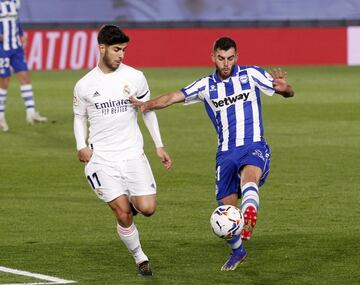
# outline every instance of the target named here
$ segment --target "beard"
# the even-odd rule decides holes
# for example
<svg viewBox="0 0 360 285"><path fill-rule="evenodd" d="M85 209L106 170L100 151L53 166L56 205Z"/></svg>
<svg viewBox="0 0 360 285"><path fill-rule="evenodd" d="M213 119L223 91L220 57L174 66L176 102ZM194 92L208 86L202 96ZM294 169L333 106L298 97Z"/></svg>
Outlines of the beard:
<svg viewBox="0 0 360 285"><path fill-rule="evenodd" d="M226 69L226 71L224 68L222 69L217 66L216 67L217 73L222 80L229 78L232 74L234 70L235 66L234 64L230 69Z"/></svg>
<svg viewBox="0 0 360 285"><path fill-rule="evenodd" d="M106 49L103 60L104 65L112 71L115 71L119 66L121 64L113 61L112 62L108 54L107 50Z"/></svg>

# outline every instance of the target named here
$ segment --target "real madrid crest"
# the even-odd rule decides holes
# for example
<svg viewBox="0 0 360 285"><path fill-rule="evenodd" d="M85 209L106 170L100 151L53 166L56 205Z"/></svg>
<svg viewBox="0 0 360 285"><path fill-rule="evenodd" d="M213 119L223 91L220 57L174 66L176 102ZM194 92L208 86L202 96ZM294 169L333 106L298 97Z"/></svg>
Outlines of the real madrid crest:
<svg viewBox="0 0 360 285"><path fill-rule="evenodd" d="M128 85L124 85L123 91L123 95L124 94L128 96L130 95L131 91L130 87Z"/></svg>
<svg viewBox="0 0 360 285"><path fill-rule="evenodd" d="M73 98L73 106L76 106L74 107L78 106L78 100L77 96L74 95Z"/></svg>

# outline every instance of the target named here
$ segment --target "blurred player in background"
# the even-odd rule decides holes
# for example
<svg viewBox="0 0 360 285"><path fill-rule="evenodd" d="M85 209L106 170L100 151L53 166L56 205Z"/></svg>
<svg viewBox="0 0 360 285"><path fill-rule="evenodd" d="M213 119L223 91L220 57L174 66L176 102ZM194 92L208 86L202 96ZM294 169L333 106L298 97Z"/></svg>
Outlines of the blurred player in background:
<svg viewBox="0 0 360 285"><path fill-rule="evenodd" d="M271 75L257 66L237 66L238 53L235 41L227 37L222 37L215 41L212 52L212 59L216 69L213 74L202 78L192 83L179 91L169 93L146 102L141 102L134 98L130 98L134 105L140 108L142 112L154 109L161 109L179 102L192 103L203 102L208 115L214 125L218 138L218 150L216 156L216 198L219 205L232 205L237 206L238 200L242 196L241 207L245 221L245 226L240 236L227 240L232 249L230 257L222 267L222 271L234 270L246 257L246 252L241 240L249 240L256 222L259 203L259 188L265 181L270 169L270 150L264 138L260 95L260 91L271 97L275 92L285 97L291 97L295 95L291 86L287 84L286 75L281 69L274 70Z"/></svg>
<svg viewBox="0 0 360 285"><path fill-rule="evenodd" d="M25 58L24 50L26 42L26 39L18 18L18 14L20 7L20 0L0 0L0 130L4 131L8 131L9 128L5 118L6 100L10 81L11 69L15 72L20 82L20 89L21 95L24 101L26 112L26 121L30 124L46 122L47 118L42 116L35 110L35 106L33 90L31 83Z"/></svg>
<svg viewBox="0 0 360 285"><path fill-rule="evenodd" d="M98 39L100 58L98 65L77 82L74 91L74 130L77 146L79 160L86 163L85 174L90 185L98 197L109 205L117 219L117 231L121 239L133 256L138 267L139 275L152 275L148 257L144 253L141 247L138 230L133 221L133 214L136 214L136 210L146 216L151 216L156 210L156 186L150 166L143 150L143 138L137 123L137 111L130 102L129 97L133 96L144 102L150 99L150 93L148 85L143 73L122 63L129 40L128 36L115 25L104 25L99 32ZM143 114L144 121L155 144L157 153L165 167L169 170L172 163L170 157L164 149L155 112L151 111ZM86 144L87 128L87 120L89 124L89 138L90 148Z"/></svg>

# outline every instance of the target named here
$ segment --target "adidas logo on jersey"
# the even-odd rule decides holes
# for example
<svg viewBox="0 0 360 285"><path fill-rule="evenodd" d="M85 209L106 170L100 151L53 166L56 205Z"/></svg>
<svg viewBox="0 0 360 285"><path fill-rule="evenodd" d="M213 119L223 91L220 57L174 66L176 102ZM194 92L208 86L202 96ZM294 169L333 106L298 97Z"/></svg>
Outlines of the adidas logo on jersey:
<svg viewBox="0 0 360 285"><path fill-rule="evenodd" d="M92 97L96 97L101 96L101 95L97 90L93 95Z"/></svg>
<svg viewBox="0 0 360 285"><path fill-rule="evenodd" d="M215 108L231 105L237 101L240 100L247 101L248 98L250 94L248 91L247 93L243 93L236 95L229 96L224 98L225 99L215 100L211 100L214 105Z"/></svg>

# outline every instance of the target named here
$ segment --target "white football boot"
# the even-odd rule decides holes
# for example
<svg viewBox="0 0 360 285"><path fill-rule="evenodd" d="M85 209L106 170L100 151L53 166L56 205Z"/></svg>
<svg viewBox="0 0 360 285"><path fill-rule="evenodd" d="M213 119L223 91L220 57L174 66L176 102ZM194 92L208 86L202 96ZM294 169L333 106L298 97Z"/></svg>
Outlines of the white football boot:
<svg viewBox="0 0 360 285"><path fill-rule="evenodd" d="M0 121L0 130L4 131L5 132L9 130L9 128L5 119L6 118L1 118Z"/></svg>
<svg viewBox="0 0 360 285"><path fill-rule="evenodd" d="M42 116L37 112L32 112L34 113L27 113L26 120L28 124L32 125L36 123L43 123L47 122L48 119L47 118Z"/></svg>

